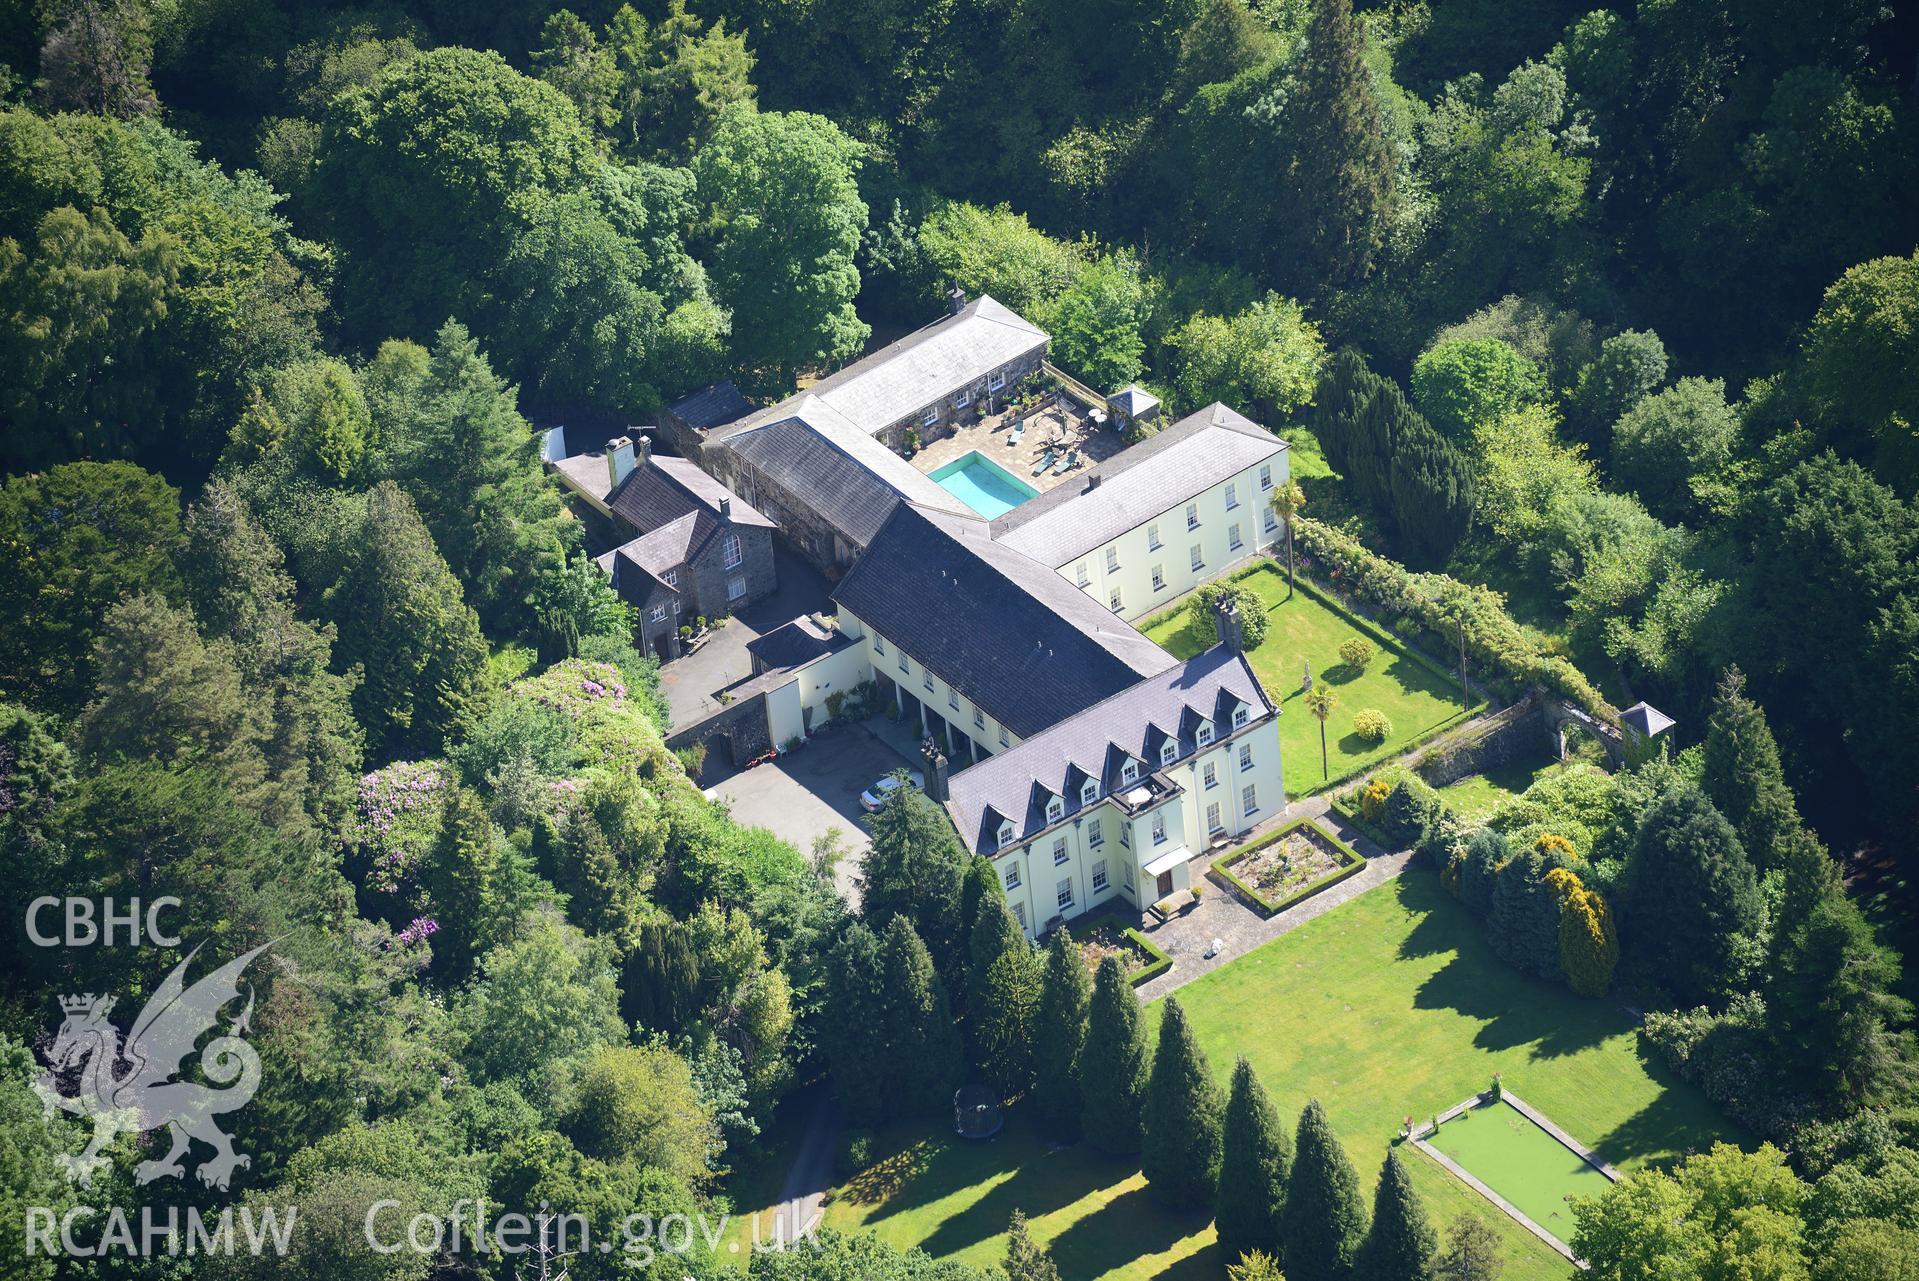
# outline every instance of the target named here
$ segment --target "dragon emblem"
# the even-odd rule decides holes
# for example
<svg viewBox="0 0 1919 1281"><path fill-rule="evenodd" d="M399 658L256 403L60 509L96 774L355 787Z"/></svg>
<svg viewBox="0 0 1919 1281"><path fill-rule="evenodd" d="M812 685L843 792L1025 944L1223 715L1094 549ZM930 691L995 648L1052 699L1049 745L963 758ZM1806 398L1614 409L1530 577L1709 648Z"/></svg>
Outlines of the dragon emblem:
<svg viewBox="0 0 1919 1281"><path fill-rule="evenodd" d="M60 1155L61 1167L70 1180L85 1188L107 1159L102 1152L124 1131L150 1132L164 1126L170 1130L171 1147L163 1159L142 1161L134 1171L142 1186L160 1177L181 1177L192 1139L212 1147L216 1153L197 1167L200 1182L225 1191L235 1170L251 1165L249 1156L236 1152L215 1118L246 1105L260 1083L260 1058L244 1039L255 1001L251 985L247 986L246 1005L228 1027L199 1051L200 1074L219 1088L174 1079L202 1036L217 1025L221 1010L240 996L240 975L270 942L187 985L186 972L200 949L197 945L168 975L134 1021L123 1046L118 1029L107 1019L117 998L85 995L60 998L65 1019L44 1058L51 1069L33 1082L50 1115L55 1108L90 1119L95 1129L81 1153ZM58 1081L78 1067L78 1093L62 1094Z"/></svg>

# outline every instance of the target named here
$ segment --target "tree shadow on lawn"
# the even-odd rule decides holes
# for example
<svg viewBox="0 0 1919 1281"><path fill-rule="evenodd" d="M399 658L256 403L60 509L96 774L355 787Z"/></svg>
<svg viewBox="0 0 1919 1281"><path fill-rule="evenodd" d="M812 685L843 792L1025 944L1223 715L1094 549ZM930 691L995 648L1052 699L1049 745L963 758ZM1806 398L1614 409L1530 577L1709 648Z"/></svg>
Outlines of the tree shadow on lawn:
<svg viewBox="0 0 1919 1281"><path fill-rule="evenodd" d="M1044 1146L1007 1153L1010 1157L1025 1156L1015 1171L972 1204L942 1222L920 1246L935 1258L945 1257L1006 1231L1015 1208L1033 1219L1058 1211L1138 1173L1138 1161L1105 1157L1083 1143L1070 1148L1049 1151ZM936 1167L927 1181L944 1195L967 1183L949 1182ZM1061 1268L1068 1276L1092 1275L1082 1268ZM957 1171L966 1179L977 1181L975 1172ZM888 1206L889 1213L902 1207Z"/></svg>
<svg viewBox="0 0 1919 1281"><path fill-rule="evenodd" d="M1680 1080L1640 1037L1637 1047L1638 1056L1648 1076L1661 1087L1661 1093L1649 1104L1602 1136L1574 1136L1588 1143L1601 1158L1617 1166L1626 1161L1642 1162L1665 1169L1685 1156L1705 1151L1718 1141L1734 1142L1750 1148L1754 1137L1719 1112L1697 1088Z"/></svg>
<svg viewBox="0 0 1919 1281"><path fill-rule="evenodd" d="M1145 1255L1163 1253L1182 1240L1204 1230L1212 1219L1207 1211L1175 1213L1154 1204L1147 1189L1140 1186L1122 1194L1097 1211L1077 1221L1050 1242L1048 1248L1063 1277L1095 1277L1130 1265ZM1155 1275L1177 1281L1212 1281L1222 1275L1225 1263L1216 1241Z"/></svg>
<svg viewBox="0 0 1919 1281"><path fill-rule="evenodd" d="M1408 872L1397 879L1396 891L1403 906L1422 914L1398 950L1401 960L1452 954L1452 958L1418 988L1414 1001L1415 1008L1451 1010L1483 1023L1473 1040L1480 1048L1497 1051L1532 1045L1538 1057L1555 1057L1592 1047L1632 1026L1626 1016L1608 1004L1576 998L1562 986L1524 975L1494 955L1482 925L1446 893L1430 873Z"/></svg>

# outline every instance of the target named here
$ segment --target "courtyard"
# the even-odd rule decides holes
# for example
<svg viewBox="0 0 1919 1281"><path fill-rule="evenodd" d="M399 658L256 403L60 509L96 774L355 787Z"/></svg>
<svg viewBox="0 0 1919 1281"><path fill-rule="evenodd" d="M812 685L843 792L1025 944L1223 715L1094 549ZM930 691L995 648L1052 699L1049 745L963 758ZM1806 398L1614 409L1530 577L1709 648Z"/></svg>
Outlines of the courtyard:
<svg viewBox="0 0 1919 1281"><path fill-rule="evenodd" d="M1113 429L1110 421L1095 421L1084 406L1062 393L1053 403L1034 412L1007 409L958 426L952 435L929 442L909 459L916 469L931 475L976 453L1041 494L1124 449L1123 433Z"/></svg>
<svg viewBox="0 0 1919 1281"><path fill-rule="evenodd" d="M1267 693L1281 704L1279 726L1287 797L1295 799L1312 794L1406 750L1412 744L1467 718L1460 708L1457 683L1379 631L1362 628L1304 587L1289 594L1285 570L1266 561L1238 576L1269 608L1269 624L1264 641L1248 656ZM1204 650L1209 640L1194 624L1188 609L1183 606L1146 622L1141 630L1152 640L1182 659ZM1325 744L1329 769L1322 772L1320 724L1304 706L1301 674L1309 666L1315 682L1326 682L1337 694L1338 704L1326 724ZM1383 742L1369 742L1353 731L1353 714L1369 707L1383 712L1392 727ZM1340 662L1339 646L1354 637L1370 642L1377 652L1363 670L1353 670Z"/></svg>
<svg viewBox="0 0 1919 1281"><path fill-rule="evenodd" d="M1308 1098L1320 1098L1358 1171L1368 1199L1385 1152L1408 1115L1429 1114L1485 1088L1495 1073L1610 1163L1629 1173L1740 1136L1694 1088L1674 1079L1644 1051L1627 1012L1521 976L1495 958L1478 927L1429 872L1413 870L1184 985L1179 994L1223 1087L1235 1054L1246 1054L1290 1125ZM1082 1145L1056 1150L1036 1134L1016 1105L1000 1138L979 1145L952 1138L949 1124L898 1125L879 1134L875 1164L845 1182L828 1197L827 1227L872 1230L893 1243L979 1266L1002 1257L1007 1217L1015 1206L1028 1214L1036 1238L1049 1244L1064 1276L1132 1281L1164 1276L1217 1278L1223 1266L1205 1217L1165 1213L1148 1196L1136 1162L1105 1159ZM1408 1165L1428 1212L1441 1229L1468 1214L1488 1224L1500 1241L1509 1281L1547 1281L1567 1274L1559 1254L1422 1155Z"/></svg>

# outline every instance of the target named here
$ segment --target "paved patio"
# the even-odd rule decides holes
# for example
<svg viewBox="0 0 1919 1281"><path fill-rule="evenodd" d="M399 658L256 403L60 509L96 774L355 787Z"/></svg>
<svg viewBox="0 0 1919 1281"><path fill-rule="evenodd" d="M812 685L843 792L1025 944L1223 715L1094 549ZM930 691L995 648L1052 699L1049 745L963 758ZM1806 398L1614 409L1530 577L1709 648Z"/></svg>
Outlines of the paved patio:
<svg viewBox="0 0 1919 1281"><path fill-rule="evenodd" d="M1149 937L1174 959L1173 969L1137 989L1143 1001L1154 1000L1398 876L1410 860L1412 851L1387 852L1331 812L1329 796L1321 795L1295 802L1248 834L1248 841L1303 818L1312 818L1368 858L1367 866L1358 874L1285 911L1264 919L1235 895L1223 879L1210 875L1210 863L1216 854L1199 855L1188 864L1192 883L1206 885L1200 906L1146 931ZM1212 958L1204 955L1216 937L1224 943Z"/></svg>
<svg viewBox="0 0 1919 1281"><path fill-rule="evenodd" d="M1082 405L1062 396L1055 404L1030 416L1019 443L1011 443L1011 435L1019 416L1009 409L962 426L952 435L930 443L908 461L924 474L976 450L1042 492L1061 484L1126 447L1121 433L1106 423L1094 423ZM1049 470L1036 476L1035 469L1050 450L1057 457L1077 449L1078 464L1062 473Z"/></svg>

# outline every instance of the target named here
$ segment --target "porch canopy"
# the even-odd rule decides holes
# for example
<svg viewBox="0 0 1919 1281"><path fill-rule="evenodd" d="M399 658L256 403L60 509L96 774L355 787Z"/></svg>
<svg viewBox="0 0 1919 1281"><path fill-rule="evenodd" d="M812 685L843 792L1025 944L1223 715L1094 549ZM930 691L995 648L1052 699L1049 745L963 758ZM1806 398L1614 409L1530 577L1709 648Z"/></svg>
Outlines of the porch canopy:
<svg viewBox="0 0 1919 1281"><path fill-rule="evenodd" d="M1192 856L1185 846L1180 845L1154 858L1144 866L1144 873L1150 877L1156 877L1173 869L1188 861Z"/></svg>

